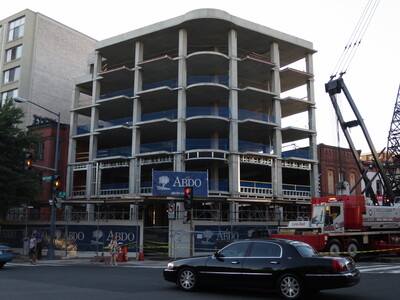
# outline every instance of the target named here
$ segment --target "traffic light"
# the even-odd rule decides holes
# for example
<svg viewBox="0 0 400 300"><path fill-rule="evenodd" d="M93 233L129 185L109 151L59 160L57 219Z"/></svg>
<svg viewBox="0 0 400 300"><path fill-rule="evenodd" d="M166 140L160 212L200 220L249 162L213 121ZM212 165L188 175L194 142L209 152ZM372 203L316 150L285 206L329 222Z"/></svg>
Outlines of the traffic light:
<svg viewBox="0 0 400 300"><path fill-rule="evenodd" d="M193 206L193 187L185 187L184 190L184 208L187 209L191 209Z"/></svg>
<svg viewBox="0 0 400 300"><path fill-rule="evenodd" d="M25 152L24 155L24 171L28 171L27 172L31 171L32 166L32 162L33 154L29 152Z"/></svg>
<svg viewBox="0 0 400 300"><path fill-rule="evenodd" d="M61 176L57 174L56 173L53 177L53 192L54 194L58 194L60 192L61 184Z"/></svg>

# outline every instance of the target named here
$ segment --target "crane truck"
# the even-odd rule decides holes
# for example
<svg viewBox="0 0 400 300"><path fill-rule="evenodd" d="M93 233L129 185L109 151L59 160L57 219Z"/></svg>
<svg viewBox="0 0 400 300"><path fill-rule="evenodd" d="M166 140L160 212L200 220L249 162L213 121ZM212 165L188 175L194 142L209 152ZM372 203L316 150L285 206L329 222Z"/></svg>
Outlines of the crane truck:
<svg viewBox="0 0 400 300"><path fill-rule="evenodd" d="M351 195L352 191L338 193L336 197L327 197L311 198L311 217L306 219L290 221L287 227L280 227L277 234L271 234L270 237L291 239L305 242L311 245L319 251L332 252L344 252L352 257L356 257L365 252L374 253L379 253L380 251L400 253L400 198L396 193L398 189L397 183L391 182L375 149L363 120L347 88L341 75L338 79L329 81L325 86L325 90L329 94L339 122L361 174L361 179L355 184L359 184L362 179L365 183L365 189L371 197L367 198L362 195ZM371 186L371 180L366 176L366 172L358 153L351 138L349 128L360 126L372 154L376 170L375 176L379 176L384 188L384 194L379 197L375 194ZM344 119L337 101L337 94L343 92L356 118L355 120L347 122Z"/></svg>

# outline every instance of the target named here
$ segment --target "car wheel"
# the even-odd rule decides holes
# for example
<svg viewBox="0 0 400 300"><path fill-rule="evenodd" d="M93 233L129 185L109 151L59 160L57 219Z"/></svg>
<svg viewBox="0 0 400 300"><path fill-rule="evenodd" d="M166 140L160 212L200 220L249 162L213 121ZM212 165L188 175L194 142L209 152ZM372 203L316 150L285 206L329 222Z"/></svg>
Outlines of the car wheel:
<svg viewBox="0 0 400 300"><path fill-rule="evenodd" d="M290 274L286 274L282 275L278 281L278 290L282 298L288 300L292 300L297 299L302 296L303 291L303 287L302 283L300 279L297 275L288 273Z"/></svg>
<svg viewBox="0 0 400 300"><path fill-rule="evenodd" d="M196 288L197 284L197 276L193 269L189 268L184 268L179 272L178 279L178 284L181 289L185 291L192 291Z"/></svg>
<svg viewBox="0 0 400 300"><path fill-rule="evenodd" d="M0 268L1 268L6 264L2 262L1 264L0 262Z"/></svg>
<svg viewBox="0 0 400 300"><path fill-rule="evenodd" d="M354 259L358 258L361 255L358 253L354 253L361 250L360 243L355 239L351 239L347 249L349 253L348 255Z"/></svg>
<svg viewBox="0 0 400 300"><path fill-rule="evenodd" d="M333 239L329 241L326 247L326 251L332 253L337 253L342 252L342 245L340 241L336 239Z"/></svg>

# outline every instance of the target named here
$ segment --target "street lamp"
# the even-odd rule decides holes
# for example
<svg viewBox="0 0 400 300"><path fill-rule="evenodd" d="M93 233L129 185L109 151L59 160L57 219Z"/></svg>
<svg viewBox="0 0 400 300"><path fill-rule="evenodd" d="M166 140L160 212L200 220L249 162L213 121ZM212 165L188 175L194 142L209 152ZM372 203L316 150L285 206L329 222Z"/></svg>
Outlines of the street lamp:
<svg viewBox="0 0 400 300"><path fill-rule="evenodd" d="M54 160L54 167L53 171L55 175L56 174L58 170L59 145L60 122L60 112L57 113L50 110L36 103L21 97L15 97L14 96L13 101L19 103L26 103L28 102L34 105L43 109L48 112L53 114L57 116L57 123L56 140ZM53 195L53 200L51 203L51 217L50 238L50 242L48 251L47 255L48 259L54 259L55 257L54 241L55 227L55 205L54 201L55 195Z"/></svg>

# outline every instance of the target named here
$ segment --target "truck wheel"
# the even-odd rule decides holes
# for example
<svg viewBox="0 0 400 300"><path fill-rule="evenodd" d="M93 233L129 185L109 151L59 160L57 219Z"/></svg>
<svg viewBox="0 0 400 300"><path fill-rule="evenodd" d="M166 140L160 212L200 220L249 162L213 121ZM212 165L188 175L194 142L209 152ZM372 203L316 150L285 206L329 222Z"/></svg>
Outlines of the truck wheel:
<svg viewBox="0 0 400 300"><path fill-rule="evenodd" d="M343 247L341 242L340 241L336 239L333 239L328 242L326 247L326 251L332 253L337 253L342 252Z"/></svg>
<svg viewBox="0 0 400 300"><path fill-rule="evenodd" d="M361 249L360 243L355 239L351 239L349 243L347 251L350 253L348 255L354 259L358 258L360 255L359 253L355 253L355 252L359 252Z"/></svg>

